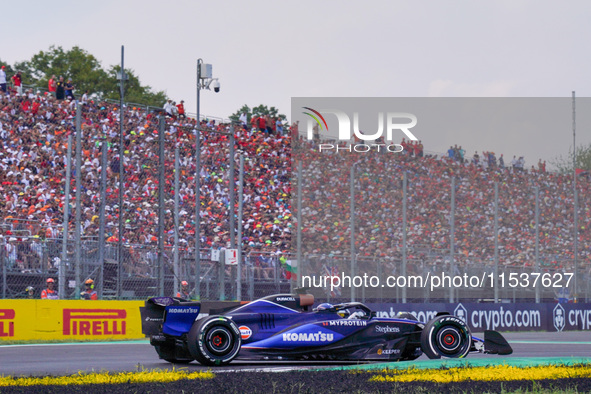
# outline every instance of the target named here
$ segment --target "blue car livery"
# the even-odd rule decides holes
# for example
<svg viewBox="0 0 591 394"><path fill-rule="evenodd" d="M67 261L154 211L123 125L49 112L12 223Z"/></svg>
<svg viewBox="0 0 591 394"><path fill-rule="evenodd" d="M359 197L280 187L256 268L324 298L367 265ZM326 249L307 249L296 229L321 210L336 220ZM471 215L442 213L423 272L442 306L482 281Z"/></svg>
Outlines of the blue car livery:
<svg viewBox="0 0 591 394"><path fill-rule="evenodd" d="M355 302L334 305L322 303L312 310L314 299L311 294L277 294L219 311L210 311L210 315L200 314L201 303L170 297L158 297L147 300L144 307L140 308L142 317L142 330L156 350L160 358L173 363L187 363L195 360L204 365L226 365L235 359L244 360L265 360L402 361L415 359L424 353L430 358L461 358L474 351L496 354L510 354L512 349L505 339L496 331L486 331L483 339L472 336L468 327L461 319L446 313L440 314L427 323L418 321L411 313L401 313L395 318L380 318L364 304Z"/></svg>

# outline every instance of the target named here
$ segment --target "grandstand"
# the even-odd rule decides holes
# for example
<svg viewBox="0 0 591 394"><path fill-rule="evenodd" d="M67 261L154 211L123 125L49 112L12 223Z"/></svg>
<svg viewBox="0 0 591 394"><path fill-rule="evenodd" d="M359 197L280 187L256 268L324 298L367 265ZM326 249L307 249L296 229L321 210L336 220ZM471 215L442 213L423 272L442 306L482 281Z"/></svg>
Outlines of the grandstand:
<svg viewBox="0 0 591 394"><path fill-rule="evenodd" d="M308 143L288 135L269 134L244 125L236 129L232 124L202 119L201 168L201 237L203 266L201 295L206 298L218 298L220 293L235 294L231 284L221 284L217 272L209 262L209 250L229 245L229 137L214 131L235 131L237 155L245 155L243 247L247 270L243 273L245 299L271 291L289 289L288 274L278 258L293 253L292 239L296 231L292 206L292 162L304 162L302 203L303 271L316 276L335 266L343 273L350 262L349 169L355 165L355 199L356 215L355 248L358 272L374 274L400 273L402 242L402 175L408 174L408 228L407 247L410 273L424 274L450 268L451 177L456 183L454 264L459 273L490 271L493 260L493 183L500 183L499 259L505 269L532 270L535 257L535 186L540 188L540 266L547 272L573 272L573 209L571 177L544 171L499 167L469 160L460 161L440 155L418 153L417 149L398 154L347 155L319 153ZM132 104L124 107L124 207L118 207L119 105L103 101L87 101L82 106L81 273L84 277L104 276L102 296L113 296L117 262L123 262L123 295L134 299L158 292L157 242L158 228L158 111ZM20 297L27 285L41 286L46 276L55 276L62 259L67 140L75 130L75 105L67 101L56 101L51 95L29 92L21 97L10 95L0 97L0 231L2 247L2 297ZM172 276L182 279L194 278L195 196L195 119L167 119L165 128L164 249L165 294L173 293ZM583 177L579 183L579 271L582 285L589 294L590 206L589 180ZM98 262L101 142L108 143L105 228L105 265ZM180 268L174 271L172 260L175 230L173 215L176 209L180 217L179 236ZM70 240L74 235L75 183L72 177L68 229ZM75 267L73 243L69 241L65 263L70 278ZM179 189L174 190L175 148L179 148ZM118 235L118 214L123 214L124 232ZM120 257L116 245L122 235L125 248ZM228 270L224 281L229 282L235 274ZM370 297L395 297L381 292ZM174 205L175 192L179 197L179 206Z"/></svg>
<svg viewBox="0 0 591 394"><path fill-rule="evenodd" d="M539 188L539 260L542 273L574 273L573 225L574 221L572 176L547 172L543 166L529 170L511 165L499 166L485 154L483 160L460 160L455 156L428 154L424 156L411 148L402 153L351 154L344 149L336 153L319 152L316 146L324 141L308 141L300 138L293 148L293 157L303 163L302 255L313 256L308 263L310 273L337 267L338 272L351 272L350 168L354 167L355 247L356 273L372 275L401 274L403 239L402 229L403 205L402 178L406 172L408 183L407 213L408 225L406 246L408 266L407 273L425 275L429 273L452 272L457 275L492 272L494 265L494 184L499 183L499 260L501 272L532 273L536 265L536 248L535 191ZM591 269L589 226L591 217L589 178L579 178L579 214L578 293L588 298ZM506 298L530 300L534 298L533 288L525 289L504 289L500 295ZM459 291L463 299L492 298L492 291ZM416 299L448 299L447 290L434 294L413 293ZM452 212L455 221L453 263L450 256L451 221ZM451 205L452 179L455 178L455 209ZM543 296L554 299L554 289L548 289ZM575 292L571 283L571 297Z"/></svg>
<svg viewBox="0 0 591 394"><path fill-rule="evenodd" d="M0 191L2 195L0 219L0 235L6 244L5 263L6 272L24 274L4 287L3 296L16 296L27 280L25 275L39 274L32 280L39 286L44 276L54 275L61 257L65 196L67 140L75 131L75 104L67 101L57 101L51 95L29 92L21 97L12 94L0 98L0 139L3 146L0 155ZM84 276L99 276L97 257L99 221L101 145L104 137L109 148L106 193L106 258L117 262L118 214L122 214L125 225L122 237L125 245L123 270L126 278L153 278L157 274L155 265L158 219L158 111L150 112L149 108L126 106L124 118L124 207L118 208L119 128L119 109L117 105L102 101L88 101L82 107L82 180L81 217ZM236 152L245 156L244 215L243 242L245 255L289 252L291 224L289 177L290 172L289 139L286 135L271 135L247 129L236 130ZM171 273L170 263L174 237L174 182L175 148L179 150L180 185L178 189L180 225L178 230L181 259L188 266L194 255L195 169L195 119L168 119L166 125L165 148L165 241L167 272ZM211 248L227 247L229 243L228 136L210 131L228 131L231 125L204 119L200 125L202 129L201 174L201 243L206 254ZM71 238L74 233L75 183L72 176L68 230ZM73 269L73 250L68 250L67 267ZM185 269L183 274L185 278L194 274Z"/></svg>

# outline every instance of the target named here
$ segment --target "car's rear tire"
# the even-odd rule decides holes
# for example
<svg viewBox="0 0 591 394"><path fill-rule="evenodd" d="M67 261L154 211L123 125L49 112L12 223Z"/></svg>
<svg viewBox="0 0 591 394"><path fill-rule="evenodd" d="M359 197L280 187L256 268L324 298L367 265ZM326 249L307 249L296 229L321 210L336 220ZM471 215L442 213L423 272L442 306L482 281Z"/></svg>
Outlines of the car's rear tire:
<svg viewBox="0 0 591 394"><path fill-rule="evenodd" d="M463 321L457 317L449 315L443 315L435 318L426 324L421 334L421 347L423 351L430 359L449 358L463 358L469 353L472 341L469 327Z"/></svg>
<svg viewBox="0 0 591 394"><path fill-rule="evenodd" d="M230 319L223 316L210 316L210 317L197 321L193 325L187 337L189 352L200 364L211 366L216 366L227 365L238 355L241 345L241 337L239 327Z"/></svg>
<svg viewBox="0 0 591 394"><path fill-rule="evenodd" d="M178 364L187 364L193 361L193 358L188 354L178 354L177 351L178 351L173 344L162 344L155 347L160 358L168 362Z"/></svg>

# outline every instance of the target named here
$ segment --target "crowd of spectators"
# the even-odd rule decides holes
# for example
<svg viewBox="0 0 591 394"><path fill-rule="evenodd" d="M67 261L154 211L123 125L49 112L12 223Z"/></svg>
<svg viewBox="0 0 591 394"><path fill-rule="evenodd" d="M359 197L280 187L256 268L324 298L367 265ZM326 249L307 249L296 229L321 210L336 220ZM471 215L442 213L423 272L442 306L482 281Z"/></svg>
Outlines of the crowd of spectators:
<svg viewBox="0 0 591 394"><path fill-rule="evenodd" d="M262 116L242 119L239 126L202 119L201 164L201 242L204 248L226 247L229 243L229 132L235 133L236 163L240 154L245 155L243 237L244 253L281 254L292 252L293 220L292 199L292 159L303 161L303 254L314 254L347 261L350 249L350 228L349 169L355 165L355 249L360 258L386 261L385 270L395 270L402 251L402 177L406 172L408 181L407 210L409 259L424 265L448 264L445 257L450 248L451 178L455 178L455 247L458 265L478 267L492 262L494 250L494 182L499 183L499 257L506 266L533 266L535 247L535 187L540 189L540 248L544 263L553 268L568 269L573 259L573 216L572 177L547 172L544 161L528 170L522 157L507 164L502 154L483 152L468 159L464 149L455 145L444 155L426 155L421 142L402 141L403 153L352 154L344 150L336 154L317 151L312 143L287 136L280 120ZM68 137L75 136L75 102L68 99L66 83L63 100L31 90L0 94L0 234L6 242L10 265L27 270L41 250L30 248L20 253L17 245L23 238L54 239L61 237L64 214ZM130 274L147 275L151 263L137 251L156 246L158 230L158 189L159 169L158 114L130 106L124 107L123 152L119 150L120 111L118 105L88 99L87 93L80 99L82 117L81 224L83 237L96 237L99 229L101 150L104 141L108 148L106 199L106 238L108 243L118 242L118 216L121 212L125 226L122 236L134 263L127 270ZM181 250L192 254L195 232L195 120L184 116L184 108L169 102L165 111L165 246L170 249L174 244L174 196L178 193L180 222L178 234ZM579 259L583 268L589 266L591 205L589 180L583 177L579 183ZM74 232L75 178L73 173L70 188L70 231ZM118 207L120 153L124 166L123 207ZM175 190L175 148L179 148L179 188ZM270 276L264 260L257 276Z"/></svg>
<svg viewBox="0 0 591 394"><path fill-rule="evenodd" d="M9 92L0 96L0 233L8 245L19 244L26 238L54 239L61 237L63 230L68 142L70 134L75 148L75 103L71 100L57 100L53 94L42 94L29 89L21 95ZM145 257L134 256L134 252L157 245L158 223L158 113L149 113L138 107L125 107L123 128L124 204L119 210L119 106L105 102L94 102L87 99L81 102L82 139L81 196L81 224L83 237L96 237L99 229L101 150L103 140L108 146L106 201L106 239L110 244L118 241L118 216L121 210L124 223L123 240L137 266L128 269L135 274L147 274ZM283 134L202 119L201 162L201 243L204 248L227 247L230 240L228 215L229 207L229 131L235 134L236 164L240 154L245 156L243 245L247 254L252 250L262 253L289 252L291 244L290 138ZM174 243L174 195L178 192L180 221L178 233L181 251L193 254L195 231L195 120L183 117L176 111L167 120L165 128L165 224L165 248L171 248ZM12 266L27 270L32 250L27 246L27 254L16 247ZM75 174L73 170L70 188L70 230L73 234L75 211ZM179 149L179 189L174 190L175 148ZM72 153L72 165L75 170L75 149ZM238 201L236 197L235 206L237 213Z"/></svg>
<svg viewBox="0 0 591 394"><path fill-rule="evenodd" d="M403 174L407 173L407 246L410 273L435 269L450 272L451 204L452 176L455 180L455 255L454 260L461 272L494 265L494 183L499 184L499 260L504 267L533 268L535 259L535 189L539 188L539 246L542 268L572 271L574 258L573 235L574 212L572 177L546 171L545 162L540 161L537 167L525 168L523 157L507 167L502 154L497 158L493 152L475 153L472 159L467 159L461 146L452 146L445 155L419 155L408 149L400 153L352 154L343 149L336 153L317 152L317 142L299 141L292 150L294 158L303 162L303 240L304 254L322 256L311 261L313 271L320 271L322 265L341 265L346 268L350 263L350 168L354 166L355 251L359 261L367 261L368 272L377 273L379 263L383 272L400 272L402 242ZM589 272L591 209L589 178L579 178L579 268L584 272Z"/></svg>

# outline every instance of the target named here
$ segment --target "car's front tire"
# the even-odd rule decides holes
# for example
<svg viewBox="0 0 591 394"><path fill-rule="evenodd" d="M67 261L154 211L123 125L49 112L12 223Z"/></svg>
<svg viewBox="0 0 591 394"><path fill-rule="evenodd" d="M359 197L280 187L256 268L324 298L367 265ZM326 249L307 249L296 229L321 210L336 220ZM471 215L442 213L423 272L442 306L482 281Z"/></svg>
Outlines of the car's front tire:
<svg viewBox="0 0 591 394"><path fill-rule="evenodd" d="M177 364L188 364L192 362L194 360L184 359L173 359L165 358L164 360L170 363Z"/></svg>
<svg viewBox="0 0 591 394"><path fill-rule="evenodd" d="M241 345L241 337L239 327L230 319L223 316L210 316L210 317L197 321L193 325L187 337L189 352L200 364L211 366L220 366L229 364L239 353Z"/></svg>
<svg viewBox="0 0 591 394"><path fill-rule="evenodd" d="M423 351L430 359L449 358L463 358L469 353L471 346L472 339L469 327L463 321L457 317L449 315L443 315L435 318L426 324L421 334L421 347Z"/></svg>

